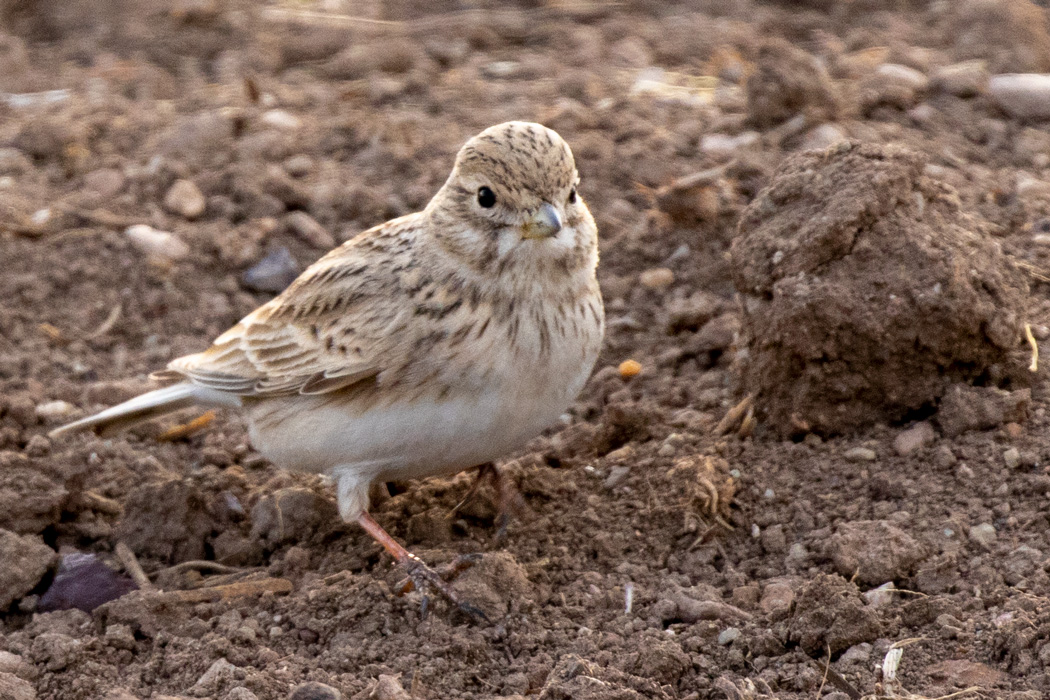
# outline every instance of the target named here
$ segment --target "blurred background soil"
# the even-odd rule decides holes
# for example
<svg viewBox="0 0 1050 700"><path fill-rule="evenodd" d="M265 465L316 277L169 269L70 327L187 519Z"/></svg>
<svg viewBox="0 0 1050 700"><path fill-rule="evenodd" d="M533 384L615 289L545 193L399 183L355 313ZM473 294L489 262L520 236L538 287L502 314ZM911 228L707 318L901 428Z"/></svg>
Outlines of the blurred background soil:
<svg viewBox="0 0 1050 700"><path fill-rule="evenodd" d="M0 612L0 698L16 700L542 698L546 700L938 697L977 686L986 697L1032 700L1050 695L1050 446L1046 369L1028 367L1050 333L1050 87L1000 74L1050 71L1047 9L1028 0L751 0L584 2L258 2L210 0L0 0ZM464 139L508 118L543 121L571 144L602 236L600 272L610 330L594 377L561 425L503 463L523 502L501 542L491 488L456 511L474 476L381 486L372 493L375 518L432 564L479 552L483 557L454 584L493 619L476 625L436 600L423 620L418 593L398 596L400 573L367 535L338 521L331 487L318 477L281 473L252 450L237 416L188 414L108 440L87 435L52 444L48 428L135 395L169 359L198 349L280 289L327 249L386 219L421 209L444 180ZM895 675L881 671L893 649L903 651Z"/></svg>

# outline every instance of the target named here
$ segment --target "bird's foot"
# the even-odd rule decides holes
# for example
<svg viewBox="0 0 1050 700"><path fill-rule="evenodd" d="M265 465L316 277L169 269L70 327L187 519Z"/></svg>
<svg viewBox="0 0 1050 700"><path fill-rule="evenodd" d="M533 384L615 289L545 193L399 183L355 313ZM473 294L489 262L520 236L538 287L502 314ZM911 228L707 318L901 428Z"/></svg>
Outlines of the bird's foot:
<svg viewBox="0 0 1050 700"><path fill-rule="evenodd" d="M409 577L398 585L399 594L405 594L414 589L422 593L421 614L425 619L428 612L430 596L428 592L432 591L439 595L475 621L488 621L488 617L479 608L463 598L449 583L479 560L480 555L475 554L459 556L451 562L437 569L430 567L415 555L409 554L408 559L401 563Z"/></svg>
<svg viewBox="0 0 1050 700"><path fill-rule="evenodd" d="M486 480L490 481L497 495L496 502L497 513L494 523L496 527L496 539L501 541L505 538L509 524L514 517L519 514L524 507L524 502L520 493L513 483L491 462L478 466L478 472L475 480L462 499L453 509L453 513L459 513L468 502L478 496L482 483Z"/></svg>
<svg viewBox="0 0 1050 700"><path fill-rule="evenodd" d="M429 592L433 590L475 621L488 620L487 616L478 608L464 599L448 584L478 560L479 555L465 555L458 557L438 571L428 566L418 557L410 552L385 531L367 512L362 512L356 520L406 571L408 578L399 585L401 595L416 589L422 594L421 614L425 619L429 606Z"/></svg>

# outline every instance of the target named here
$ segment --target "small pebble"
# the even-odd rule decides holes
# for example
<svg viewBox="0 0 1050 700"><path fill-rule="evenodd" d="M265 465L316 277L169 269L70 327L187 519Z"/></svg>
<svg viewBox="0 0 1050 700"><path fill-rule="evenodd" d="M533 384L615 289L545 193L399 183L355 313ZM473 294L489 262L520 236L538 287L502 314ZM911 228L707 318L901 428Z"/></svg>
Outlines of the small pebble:
<svg viewBox="0 0 1050 700"><path fill-rule="evenodd" d="M214 661L193 686L199 690L210 691L217 690L220 685L234 679L238 668L223 657Z"/></svg>
<svg viewBox="0 0 1050 700"><path fill-rule="evenodd" d="M169 211L190 220L198 218L206 209L206 199L198 187L191 180L179 179L169 189L164 198L164 207Z"/></svg>
<svg viewBox="0 0 1050 700"><path fill-rule="evenodd" d="M297 210L288 214L285 220L290 231L300 239L316 248L325 250L335 247L336 241L333 235L311 216L303 211Z"/></svg>
<svg viewBox="0 0 1050 700"><path fill-rule="evenodd" d="M997 541L997 532L994 526L988 523L983 523L969 527L969 537L972 541L985 548L989 548Z"/></svg>
<svg viewBox="0 0 1050 700"><path fill-rule="evenodd" d="M307 682L296 687L288 696L288 700L342 700L342 694L337 689L325 684L317 682Z"/></svg>
<svg viewBox="0 0 1050 700"><path fill-rule="evenodd" d="M946 445L941 445L935 450L933 458L934 464L940 468L945 469L949 468L955 465L958 461L951 448Z"/></svg>
<svg viewBox="0 0 1050 700"><path fill-rule="evenodd" d="M73 552L62 555L58 570L50 585L40 598L38 609L44 612L60 610L77 609L88 612L137 588L134 582L128 577L115 571L103 563L96 554Z"/></svg>
<svg viewBox="0 0 1050 700"><path fill-rule="evenodd" d="M125 187L126 179L120 170L107 168L91 171L84 176L84 188L104 200L116 196Z"/></svg>
<svg viewBox="0 0 1050 700"><path fill-rule="evenodd" d="M888 605L893 601L896 590L895 586L893 582L888 582L879 586L864 593L863 596L870 606L877 609Z"/></svg>
<svg viewBox="0 0 1050 700"><path fill-rule="evenodd" d="M230 690L222 700L258 700L258 696L246 688L242 687L237 687Z"/></svg>
<svg viewBox="0 0 1050 700"><path fill-rule="evenodd" d="M187 243L171 233L155 229L148 225L140 224L129 227L125 232L132 245L152 259L169 262L179 260L188 256L191 249Z"/></svg>
<svg viewBox="0 0 1050 700"><path fill-rule="evenodd" d="M72 404L65 401L57 400L38 404L35 408L35 412L38 417L43 420L48 421L61 419L67 417L76 411L76 407Z"/></svg>
<svg viewBox="0 0 1050 700"><path fill-rule="evenodd" d="M931 424L927 422L920 422L914 426L900 433L894 440L894 448L897 453L902 456L907 456L913 454L934 441L936 436L933 428Z"/></svg>
<svg viewBox="0 0 1050 700"><path fill-rule="evenodd" d="M300 119L289 112L279 109L273 109L264 113L260 119L263 124L275 128L283 130L295 130L300 128L302 123Z"/></svg>
<svg viewBox="0 0 1050 700"><path fill-rule="evenodd" d="M740 629L733 627L729 627L721 632L718 636L717 641L718 644L724 646L731 644L741 637Z"/></svg>
<svg viewBox="0 0 1050 700"><path fill-rule="evenodd" d="M793 604L795 595L790 586L784 583L775 582L768 584L764 589L759 604L760 609L765 613L773 615L775 617L783 617L789 612Z"/></svg>
<svg viewBox="0 0 1050 700"><path fill-rule="evenodd" d="M293 177L302 177L313 171L316 166L313 158L305 154L298 154L288 158L283 164L285 171Z"/></svg>
<svg viewBox="0 0 1050 700"><path fill-rule="evenodd" d="M982 60L971 60L942 67L934 71L931 78L931 84L933 89L960 97L972 97L981 93L989 81L989 74L986 61Z"/></svg>
<svg viewBox="0 0 1050 700"><path fill-rule="evenodd" d="M652 268L642 272L639 278L640 283L645 287L656 290L664 290L671 286L674 282L674 272L667 268Z"/></svg>
<svg viewBox="0 0 1050 700"><path fill-rule="evenodd" d="M802 138L799 148L802 150L823 150L835 144L848 139L849 135L843 128L836 124L830 123L826 123L817 126L807 132Z"/></svg>
<svg viewBox="0 0 1050 700"><path fill-rule="evenodd" d="M735 136L717 133L704 135L700 142L700 150L708 156L725 159L733 156L739 151L756 144L760 141L761 135L755 131L747 131Z"/></svg>
<svg viewBox="0 0 1050 700"><path fill-rule="evenodd" d="M921 72L908 66L897 64L882 64L876 70L876 75L890 82L903 85L917 91L925 91L929 83L928 78Z"/></svg>
<svg viewBox="0 0 1050 700"><path fill-rule="evenodd" d="M1011 447L1003 452L1003 459L1005 464L1008 468L1015 469L1019 467L1021 463L1021 456L1019 451L1016 447Z"/></svg>
<svg viewBox="0 0 1050 700"><path fill-rule="evenodd" d="M410 695L403 688L397 677L390 675L384 675L380 674L378 678L376 686L368 696L369 700L411 700Z"/></svg>
<svg viewBox="0 0 1050 700"><path fill-rule="evenodd" d="M1005 74L991 77L987 86L987 93L992 102L1010 116L1020 119L1043 119L1050 118L1050 75L1042 74Z"/></svg>
<svg viewBox="0 0 1050 700"><path fill-rule="evenodd" d="M242 276L242 284L253 291L276 293L283 291L299 274L298 267L289 250L282 246L273 250L252 267L245 271Z"/></svg>
<svg viewBox="0 0 1050 700"><path fill-rule="evenodd" d="M621 378L627 379L635 376L641 373L642 369L642 365L637 361L630 359L621 363L618 368Z"/></svg>
<svg viewBox="0 0 1050 700"><path fill-rule="evenodd" d="M869 448L861 447L857 447L847 450L843 455L845 459L852 462L873 461L877 460L877 455L875 451Z"/></svg>

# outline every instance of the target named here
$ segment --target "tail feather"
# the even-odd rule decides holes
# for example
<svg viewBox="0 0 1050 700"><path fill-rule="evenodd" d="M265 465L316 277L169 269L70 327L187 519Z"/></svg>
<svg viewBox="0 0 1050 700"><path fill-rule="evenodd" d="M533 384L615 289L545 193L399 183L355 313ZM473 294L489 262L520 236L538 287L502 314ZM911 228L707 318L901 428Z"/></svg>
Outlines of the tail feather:
<svg viewBox="0 0 1050 700"><path fill-rule="evenodd" d="M194 405L237 407L241 405L240 397L219 391L186 383L180 383L145 393L99 413L59 427L49 432L49 437L53 438L72 433L95 428L103 436L111 435L137 424L174 411Z"/></svg>

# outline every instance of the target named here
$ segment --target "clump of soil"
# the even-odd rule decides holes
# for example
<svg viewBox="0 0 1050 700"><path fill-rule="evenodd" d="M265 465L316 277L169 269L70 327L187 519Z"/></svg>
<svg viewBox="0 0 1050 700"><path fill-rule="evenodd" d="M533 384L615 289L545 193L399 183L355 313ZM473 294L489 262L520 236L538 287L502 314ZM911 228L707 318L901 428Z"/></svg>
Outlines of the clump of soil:
<svg viewBox="0 0 1050 700"><path fill-rule="evenodd" d="M771 39L761 46L754 73L747 80L746 91L749 122L761 128L774 126L802 113L812 122L820 122L834 117L837 109L833 85L827 71L815 57L782 39Z"/></svg>
<svg viewBox="0 0 1050 700"><path fill-rule="evenodd" d="M1018 72L1045 72L1050 70L1050 32L1045 11L1030 0L968 0L953 5L948 20L948 35L954 38L956 56L961 59L983 58L989 60L989 68L995 73Z"/></svg>
<svg viewBox="0 0 1050 700"><path fill-rule="evenodd" d="M745 295L746 352L742 377L745 390L754 394L759 413L778 434L812 431L834 435L879 421L896 421L933 404L952 382L980 380L993 365L1004 362L1022 336L1028 288L1024 275L990 237L978 235L979 221L964 214L954 191L924 175L924 158L897 147L844 143L824 151L806 153L788 160L744 213L732 249L733 276L738 290Z"/></svg>

